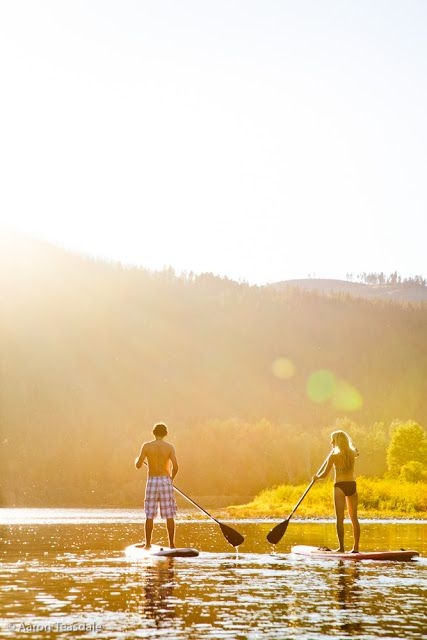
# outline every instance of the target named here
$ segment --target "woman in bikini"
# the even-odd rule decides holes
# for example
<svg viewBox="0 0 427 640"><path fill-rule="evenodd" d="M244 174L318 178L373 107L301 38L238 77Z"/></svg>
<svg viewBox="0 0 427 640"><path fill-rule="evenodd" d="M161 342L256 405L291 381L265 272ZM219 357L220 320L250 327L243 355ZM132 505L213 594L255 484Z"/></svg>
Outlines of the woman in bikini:
<svg viewBox="0 0 427 640"><path fill-rule="evenodd" d="M334 493L334 501L336 517L336 530L339 543L339 547L335 552L344 552L344 513L346 504L352 525L354 544L351 552L355 553L359 552L360 527L357 515L358 497L354 472L354 466L355 458L358 454L357 450L354 446L349 435L345 432L340 430L331 433L331 442L332 450L327 460L323 469L313 477L313 481L326 477L334 465L335 474Z"/></svg>

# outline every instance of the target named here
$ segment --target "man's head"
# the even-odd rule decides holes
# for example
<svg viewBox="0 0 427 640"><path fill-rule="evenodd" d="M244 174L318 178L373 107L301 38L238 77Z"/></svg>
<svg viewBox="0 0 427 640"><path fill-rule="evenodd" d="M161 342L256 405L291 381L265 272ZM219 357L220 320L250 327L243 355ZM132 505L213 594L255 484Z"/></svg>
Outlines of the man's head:
<svg viewBox="0 0 427 640"><path fill-rule="evenodd" d="M155 424L153 429L153 433L156 438L162 438L166 436L168 432L166 425L163 423L159 423Z"/></svg>

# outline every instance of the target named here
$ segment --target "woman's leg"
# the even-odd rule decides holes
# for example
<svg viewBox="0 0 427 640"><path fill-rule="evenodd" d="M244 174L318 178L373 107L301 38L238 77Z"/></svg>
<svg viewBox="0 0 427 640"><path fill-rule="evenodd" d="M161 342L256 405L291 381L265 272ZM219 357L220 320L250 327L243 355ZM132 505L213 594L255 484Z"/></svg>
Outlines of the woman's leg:
<svg viewBox="0 0 427 640"><path fill-rule="evenodd" d="M352 496L348 496L346 499L349 516L351 520L353 531L354 544L353 547L352 552L359 552L360 529L360 525L358 519L357 511L358 503L358 495L356 491Z"/></svg>
<svg viewBox="0 0 427 640"><path fill-rule="evenodd" d="M342 490L334 486L334 502L336 518L336 530L339 544L339 548L335 551L340 552L344 552L344 518L345 500L345 496Z"/></svg>

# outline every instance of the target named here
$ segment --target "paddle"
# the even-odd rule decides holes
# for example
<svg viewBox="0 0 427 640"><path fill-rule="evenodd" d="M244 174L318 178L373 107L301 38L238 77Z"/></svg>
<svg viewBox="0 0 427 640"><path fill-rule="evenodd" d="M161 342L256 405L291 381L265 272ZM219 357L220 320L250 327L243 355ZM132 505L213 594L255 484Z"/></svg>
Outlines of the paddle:
<svg viewBox="0 0 427 640"><path fill-rule="evenodd" d="M266 535L267 539L270 543L274 545L278 543L286 532L289 522L292 516L297 509L313 485L315 481L313 478L310 483L292 510L288 518L277 525ZM327 463L330 453L328 455L324 462L323 462L316 475L322 472L324 468Z"/></svg>
<svg viewBox="0 0 427 640"><path fill-rule="evenodd" d="M210 518L216 522L220 527L223 534L226 539L233 547L237 547L243 543L244 537L238 532L232 528L220 522L192 499L174 485L174 489L182 496L191 503L203 512Z"/></svg>
<svg viewBox="0 0 427 640"><path fill-rule="evenodd" d="M222 532L225 538L233 547L237 547L241 545L244 541L244 537L238 532L229 526L224 524L219 521L198 504L195 501L173 484L174 489L178 493L188 501L199 509L203 512L220 526ZM144 461L145 466L148 466L146 462Z"/></svg>

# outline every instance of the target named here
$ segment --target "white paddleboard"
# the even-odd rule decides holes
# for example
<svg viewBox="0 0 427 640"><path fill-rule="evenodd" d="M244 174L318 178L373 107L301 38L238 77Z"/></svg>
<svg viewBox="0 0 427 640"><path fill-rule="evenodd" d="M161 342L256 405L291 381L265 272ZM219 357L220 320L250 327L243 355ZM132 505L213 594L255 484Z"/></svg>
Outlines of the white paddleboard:
<svg viewBox="0 0 427 640"><path fill-rule="evenodd" d="M420 555L417 551L413 550L374 551L370 551L354 553L346 552L348 553L335 552L326 548L303 545L298 545L291 548L291 553L298 555L327 559L331 559L350 560L354 561L361 560L382 560L395 561L410 560Z"/></svg>
<svg viewBox="0 0 427 640"><path fill-rule="evenodd" d="M152 544L149 549L146 549L144 543L137 543L126 547L125 552L126 557L131 558L158 557L195 557L199 555L199 551L193 548L173 548Z"/></svg>

